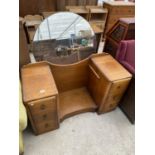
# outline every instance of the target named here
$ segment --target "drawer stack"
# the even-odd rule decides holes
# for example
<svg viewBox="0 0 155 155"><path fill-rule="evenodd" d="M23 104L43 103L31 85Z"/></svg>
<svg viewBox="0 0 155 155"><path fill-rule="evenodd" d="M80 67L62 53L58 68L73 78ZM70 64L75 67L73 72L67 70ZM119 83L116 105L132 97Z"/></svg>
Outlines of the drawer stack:
<svg viewBox="0 0 155 155"><path fill-rule="evenodd" d="M27 65L28 66L22 68L21 75L22 75L23 93L23 98L29 117L32 127L35 133L35 134L39 134L56 129L59 127L58 106L57 96L58 94L56 86L49 66L47 64L39 63L35 63L37 64L33 64Z"/></svg>
<svg viewBox="0 0 155 155"><path fill-rule="evenodd" d="M91 60L89 67L89 79L88 88L94 100L98 106L98 114L110 111L116 108L124 93L125 92L132 77L132 75L122 66L110 55L108 53L107 55L92 57Z"/></svg>

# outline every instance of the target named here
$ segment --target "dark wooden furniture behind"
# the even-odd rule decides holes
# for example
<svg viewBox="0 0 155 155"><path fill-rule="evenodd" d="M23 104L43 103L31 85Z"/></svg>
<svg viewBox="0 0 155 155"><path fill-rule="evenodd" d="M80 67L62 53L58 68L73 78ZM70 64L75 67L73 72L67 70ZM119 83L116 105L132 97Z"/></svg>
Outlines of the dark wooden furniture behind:
<svg viewBox="0 0 155 155"><path fill-rule="evenodd" d="M123 97L121 101L121 105L120 103L119 105L122 110L126 115L130 121L130 122L134 124L135 122L135 77L133 77L126 91L124 96Z"/></svg>
<svg viewBox="0 0 155 155"><path fill-rule="evenodd" d="M35 134L39 134L55 129L59 127L58 108L58 96L57 98L58 93L50 68L47 64L39 64L39 63L34 66L24 67L23 67L21 71L23 88L23 98L28 114L32 127L35 133Z"/></svg>
<svg viewBox="0 0 155 155"><path fill-rule="evenodd" d="M72 5L74 6L78 6L93 5L97 5L97 0L19 0L19 16L23 17L28 14L32 14L32 15L36 14L40 14L41 12L56 11L65 11L65 6L69 5L72 6Z"/></svg>
<svg viewBox="0 0 155 155"><path fill-rule="evenodd" d="M89 79L88 88L95 102L98 106L98 113L104 113L112 110L115 109L120 100L124 93L127 88L132 76L129 72L126 72L126 69L125 69L114 59L109 55L105 55L105 56L92 57L89 66Z"/></svg>
<svg viewBox="0 0 155 155"><path fill-rule="evenodd" d="M66 6L80 6L93 5L97 5L98 0L57 0L57 11L65 11L66 10Z"/></svg>
<svg viewBox="0 0 155 155"><path fill-rule="evenodd" d="M88 20L89 16L89 10L84 6L66 6L66 11L72 12L77 14L81 16L87 20Z"/></svg>
<svg viewBox="0 0 155 155"><path fill-rule="evenodd" d="M43 133L48 131L53 130L59 127L59 121L63 121L64 119L80 113L97 111L99 114L107 112L115 109L127 87L131 79L132 75L125 69L111 56L108 54L104 53L102 54L96 54L92 55L88 58L77 63L72 64L68 65L58 65L46 62L42 62L26 65L22 70L22 76L23 94L24 102L27 108L29 117L34 131L37 134Z"/></svg>
<svg viewBox="0 0 155 155"><path fill-rule="evenodd" d="M116 55L116 54L119 44L121 40L130 40L135 39L135 18L120 18L109 31L106 35L105 44L103 51L108 53L112 55L114 58Z"/></svg>
<svg viewBox="0 0 155 155"><path fill-rule="evenodd" d="M105 34L109 31L112 26L117 22L119 18L128 17L134 17L135 15L135 3L131 2L117 1L108 1L110 2L105 2L103 3L103 7L108 9L108 14L105 30Z"/></svg>
<svg viewBox="0 0 155 155"><path fill-rule="evenodd" d="M41 12L48 11L56 11L56 0L19 0L19 15L23 17L28 14L32 14L32 15L36 14L40 14Z"/></svg>
<svg viewBox="0 0 155 155"><path fill-rule="evenodd" d="M25 33L23 24L24 22L22 18L20 18L19 23L19 66L20 68L24 65L28 64L30 61L29 53L28 48L26 37L26 34Z"/></svg>

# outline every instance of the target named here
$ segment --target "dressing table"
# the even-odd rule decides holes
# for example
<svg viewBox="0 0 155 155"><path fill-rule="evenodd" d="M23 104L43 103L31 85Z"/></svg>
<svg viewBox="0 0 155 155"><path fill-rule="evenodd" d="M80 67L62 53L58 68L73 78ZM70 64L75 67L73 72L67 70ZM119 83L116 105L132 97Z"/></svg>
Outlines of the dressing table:
<svg viewBox="0 0 155 155"><path fill-rule="evenodd" d="M79 20L73 27L67 27L64 29L66 33L66 28L68 33L65 35L64 31L62 32L64 36L57 33L49 33L53 36L47 35L46 28L45 19L38 28L34 37L33 52L37 62L26 65L21 69L21 73L23 98L24 103L27 109L28 116L30 120L33 130L36 135L44 133L59 128L60 122L69 117L86 112L96 112L100 114L111 111L116 108L128 85L132 77L132 75L110 55L106 53L98 54L94 53L95 41L94 33L89 25L84 26L85 21L84 20L81 28L80 23L81 19L77 18L77 16L72 16ZM72 55L78 56L73 61ZM71 44L65 43L71 39ZM74 29L76 32L73 36ZM54 51L51 46L55 47ZM55 41L55 45L51 44ZM37 57L41 56L41 60ZM47 20L50 24L50 19ZM66 26L64 25L61 30ZM77 21L73 18L73 21ZM41 50L38 48L41 47Z"/></svg>

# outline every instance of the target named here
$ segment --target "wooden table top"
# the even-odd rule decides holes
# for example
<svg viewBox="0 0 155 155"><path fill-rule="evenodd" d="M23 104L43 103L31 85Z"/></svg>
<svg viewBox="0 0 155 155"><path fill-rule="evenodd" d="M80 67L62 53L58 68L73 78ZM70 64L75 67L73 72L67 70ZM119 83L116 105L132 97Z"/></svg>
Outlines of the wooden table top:
<svg viewBox="0 0 155 155"><path fill-rule="evenodd" d="M22 82L23 94L23 98L24 102L28 102L43 98L58 94L56 85L55 84L54 79L49 66L48 64L40 62L40 63L31 64L27 65L26 66L22 68L21 72Z"/></svg>
<svg viewBox="0 0 155 155"><path fill-rule="evenodd" d="M122 65L115 60L112 56L108 54L109 55L102 55L104 56L99 55L95 57L91 58L92 62L94 63L101 72L102 73L104 74L109 81L115 81L123 78L123 79L127 78L131 78L132 76Z"/></svg>

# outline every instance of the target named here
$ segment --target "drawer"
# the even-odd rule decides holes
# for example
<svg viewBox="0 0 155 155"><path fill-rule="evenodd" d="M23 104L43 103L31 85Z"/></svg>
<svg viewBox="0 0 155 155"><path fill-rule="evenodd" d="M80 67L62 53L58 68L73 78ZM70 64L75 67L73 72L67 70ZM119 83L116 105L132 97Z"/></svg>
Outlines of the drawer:
<svg viewBox="0 0 155 155"><path fill-rule="evenodd" d="M52 121L45 121L41 123L36 124L37 132L37 134L46 133L44 132L51 131L58 128L59 126L58 122L54 121L50 120Z"/></svg>
<svg viewBox="0 0 155 155"><path fill-rule="evenodd" d="M111 15L112 14L116 15L114 14L119 15L124 15L122 14L130 15L134 15L135 13L135 8L133 7L126 7L116 6L118 7L114 7L111 11Z"/></svg>
<svg viewBox="0 0 155 155"><path fill-rule="evenodd" d="M105 102L104 111L108 111L114 109L118 104L122 97L124 93L127 88L130 81L130 78L127 78L129 79L120 80L113 83L109 92L109 96L108 94L106 101Z"/></svg>
<svg viewBox="0 0 155 155"><path fill-rule="evenodd" d="M116 106L117 104L120 100L122 96L122 94L116 94L108 96L107 101L106 99L106 104L108 105L112 105L111 104Z"/></svg>
<svg viewBox="0 0 155 155"><path fill-rule="evenodd" d="M40 112L44 112L49 110L54 111L56 111L57 107L56 100L56 96L54 96L52 97L46 98L34 101L28 103L28 106L32 115L37 114Z"/></svg>
<svg viewBox="0 0 155 155"><path fill-rule="evenodd" d="M118 104L121 99L123 94L115 94L113 95L109 95L106 100L104 104L104 106L102 110L103 112L107 112L112 110L116 108Z"/></svg>
<svg viewBox="0 0 155 155"><path fill-rule="evenodd" d="M112 87L110 91L111 96L112 95L125 93L123 92L126 90L131 79L132 78L126 78L128 79L124 79L117 81L116 81L112 83Z"/></svg>
<svg viewBox="0 0 155 155"><path fill-rule="evenodd" d="M58 115L56 110L54 111L44 111L34 115L33 113L32 116L35 124L40 123L42 123L46 121L58 121Z"/></svg>

